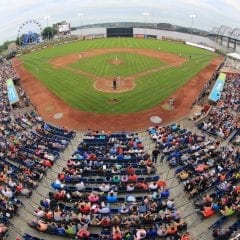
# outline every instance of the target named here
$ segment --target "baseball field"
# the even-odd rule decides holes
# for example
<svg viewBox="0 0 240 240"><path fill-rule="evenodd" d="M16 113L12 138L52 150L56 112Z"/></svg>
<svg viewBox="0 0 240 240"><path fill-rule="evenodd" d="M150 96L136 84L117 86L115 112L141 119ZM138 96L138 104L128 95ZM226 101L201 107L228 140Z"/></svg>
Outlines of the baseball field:
<svg viewBox="0 0 240 240"><path fill-rule="evenodd" d="M89 40L60 45L34 52L21 56L21 60L25 69L29 72L52 92L72 108L76 110L96 113L113 114L137 112L157 106L163 102L205 68L216 55L208 51L178 43L149 39L119 38L109 38L103 39ZM113 88L113 80L116 80L116 89Z"/></svg>

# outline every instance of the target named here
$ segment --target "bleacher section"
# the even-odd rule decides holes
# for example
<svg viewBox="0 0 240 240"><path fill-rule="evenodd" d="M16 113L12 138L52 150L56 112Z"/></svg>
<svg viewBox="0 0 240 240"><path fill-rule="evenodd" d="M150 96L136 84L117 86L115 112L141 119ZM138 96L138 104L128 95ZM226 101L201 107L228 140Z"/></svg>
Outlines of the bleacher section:
<svg viewBox="0 0 240 240"><path fill-rule="evenodd" d="M16 79L17 75L12 67L11 63L5 60L0 66L0 95L1 99L0 108L0 197L1 201L0 208L0 222L1 228L0 235L1 239L6 234L11 223L11 219L18 214L19 208L23 205L22 201L22 197L29 198L45 174L48 168L50 168L59 157L59 153L64 150L74 135L74 133L65 129L55 127L45 123L34 111L31 111L14 115L11 111L12 107L8 101L6 80L10 78ZM25 96L23 93L21 97Z"/></svg>
<svg viewBox="0 0 240 240"><path fill-rule="evenodd" d="M48 190L38 196L45 197L31 207L36 211L28 210L37 219L32 219L28 224L38 237L31 236L31 232L23 234L26 228L20 229L19 234L24 240L43 240L40 236L44 236L44 240L61 236L66 239L114 240L165 239L190 240L187 230L187 222L177 209L176 199L171 199L174 191L167 183L167 177L163 178L159 173L160 166L146 150L142 141L137 133L107 133L96 131L90 131L85 134L80 144L75 149L70 143L75 137L75 132L46 123L35 111L19 82L19 77L13 68L11 62L4 59L0 64L0 225L0 239L6 238L10 231L15 229L13 223L22 209L28 208L29 201L38 190L45 178L50 179L51 183L47 182ZM180 182L189 205L193 202L194 213L201 222L217 219L209 224L206 231L210 231L213 239L238 239L240 224L239 220L240 204L240 157L239 144L240 132L239 128L240 96L240 74L236 73L227 73L227 77L220 99L215 104L207 105L207 109L201 109L198 116L193 119L199 130L187 129L175 124L163 127L155 126L148 129L149 135L154 145L159 149L162 160L166 161L170 169L175 173L173 178ZM6 80L11 78L20 100L15 103L9 104ZM205 99L218 74L221 69L217 69L212 78L202 91L197 102L204 106ZM55 173L58 173L57 177L49 178L48 173L54 173L53 168L58 165L59 159L66 160ZM237 70L239 62L227 59L224 63L224 67L231 66ZM67 160L63 156L66 149L71 156ZM20 221L24 220L27 227L25 218L19 215Z"/></svg>
<svg viewBox="0 0 240 240"><path fill-rule="evenodd" d="M156 166L152 161L149 154L144 151L144 147L137 134L129 133L110 134L100 133L91 133L84 136L83 140L80 144L67 163L67 167L63 168L58 177L52 184L53 191L49 192L49 198L41 200L40 207L33 212L40 220L29 222L30 226L44 232L52 234L64 236L68 238L87 239L157 239L157 236L166 237L166 236L180 238L185 232L187 227L185 222L181 218L175 207L174 201L171 197L165 183L156 172Z"/></svg>
<svg viewBox="0 0 240 240"><path fill-rule="evenodd" d="M240 116L239 118L240 104L240 74L228 74L228 76L223 89L220 100L217 103L217 105L212 107L212 108L204 120L198 123L198 128L204 131L213 136L218 137L225 139L229 137L232 133L234 131L239 128Z"/></svg>
<svg viewBox="0 0 240 240"><path fill-rule="evenodd" d="M214 215L219 215L219 220L208 228L214 229L213 236L217 239L227 239L235 231L239 228L239 220L230 227L220 231L222 224L233 216L239 216L239 200L240 178L240 151L230 146L221 147L219 141L209 139L205 136L196 134L175 124L165 127L149 127L149 133L152 139L156 144L164 155L165 159L171 168L175 168L175 175L183 185L185 193L190 199L194 197L194 204L195 210L202 219L209 218Z"/></svg>
<svg viewBox="0 0 240 240"><path fill-rule="evenodd" d="M224 66L227 67L229 67L235 70L240 71L240 60L237 60L230 57L228 57L225 62Z"/></svg>

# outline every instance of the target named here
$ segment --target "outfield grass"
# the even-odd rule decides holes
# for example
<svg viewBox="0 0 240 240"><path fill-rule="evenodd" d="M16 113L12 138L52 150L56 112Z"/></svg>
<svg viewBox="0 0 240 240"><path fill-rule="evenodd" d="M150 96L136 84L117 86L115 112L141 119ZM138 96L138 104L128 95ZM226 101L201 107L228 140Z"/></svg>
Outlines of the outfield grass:
<svg viewBox="0 0 240 240"><path fill-rule="evenodd" d="M101 77L111 77L118 76L125 77L151 69L165 65L165 63L155 58L151 57L147 57L142 55L130 53L124 52L126 53L113 52L115 53L108 53L78 60L76 63L69 65L75 69L80 69L87 72L94 74ZM118 65L113 64L112 61L117 58L122 63Z"/></svg>
<svg viewBox="0 0 240 240"><path fill-rule="evenodd" d="M22 56L23 61L26 68L46 85L53 92L74 108L85 111L103 113L109 113L114 114L140 111L144 109L156 106L167 98L180 87L182 86L209 63L214 55L210 52L201 49L195 48L181 44L164 41L127 38L111 38L107 39L102 39L81 41L63 45L54 48L38 51ZM191 61L188 61L179 67L174 67L162 70L140 78L135 81L136 87L131 91L120 93L106 93L100 92L94 89L92 80L78 73L64 69L56 69L51 66L49 62L53 58L92 49L111 48L127 48L130 46L133 48L148 48L157 50L160 48L162 52L167 52L179 54L188 59L191 54L192 58ZM118 104L110 105L106 101L111 98L117 98L120 100ZM108 76L109 72L104 72L101 67L93 73L104 74L103 76ZM88 68L94 68L100 66L93 61L91 61L93 65ZM146 70L149 65L149 61L143 61ZM136 55L136 61L144 56ZM149 57L143 57L152 61ZM137 71L136 65L133 71Z"/></svg>

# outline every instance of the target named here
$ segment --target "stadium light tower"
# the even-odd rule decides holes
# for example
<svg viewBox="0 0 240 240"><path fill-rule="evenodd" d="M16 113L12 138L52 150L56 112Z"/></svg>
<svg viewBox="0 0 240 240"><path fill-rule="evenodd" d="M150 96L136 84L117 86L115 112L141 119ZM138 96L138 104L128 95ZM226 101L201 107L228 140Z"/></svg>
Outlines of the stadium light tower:
<svg viewBox="0 0 240 240"><path fill-rule="evenodd" d="M50 16L45 16L44 18L46 21L47 27L48 27ZM47 35L49 41L50 38L49 33L49 32L48 33L48 37Z"/></svg>
<svg viewBox="0 0 240 240"><path fill-rule="evenodd" d="M82 36L82 17L85 15L82 13L78 13L79 18L80 22L81 32L81 38Z"/></svg>
<svg viewBox="0 0 240 240"><path fill-rule="evenodd" d="M149 13L147 12L143 12L143 16L145 17L145 38L146 36L146 28L147 18L149 15Z"/></svg>
<svg viewBox="0 0 240 240"><path fill-rule="evenodd" d="M50 18L50 16L45 16L44 19L46 20L47 26L48 28L48 22Z"/></svg>
<svg viewBox="0 0 240 240"><path fill-rule="evenodd" d="M196 17L196 15L195 14L192 14L188 16L191 18L191 39L192 41L193 29L193 24L194 20Z"/></svg>

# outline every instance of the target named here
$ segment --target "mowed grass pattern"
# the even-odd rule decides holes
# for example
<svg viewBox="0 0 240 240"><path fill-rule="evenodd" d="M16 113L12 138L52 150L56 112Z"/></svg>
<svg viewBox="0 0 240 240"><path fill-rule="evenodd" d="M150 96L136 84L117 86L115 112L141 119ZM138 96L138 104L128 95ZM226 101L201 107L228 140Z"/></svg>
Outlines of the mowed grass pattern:
<svg viewBox="0 0 240 240"><path fill-rule="evenodd" d="M159 104L187 82L210 62L214 55L213 53L200 49L180 44L164 41L147 39L119 38L110 38L108 39L103 39L80 41L34 52L21 57L26 68L53 92L71 106L76 109L84 111L102 113L108 113L112 114L134 112L153 107ZM49 62L53 58L92 49L111 48L127 48L130 46L133 48L148 48L158 50L160 46L161 52L170 52L178 55L180 54L188 60L186 63L179 67L173 67L149 74L136 80L134 90L121 93L105 93L97 91L93 86L93 80L86 77L78 73L64 69L56 69L51 66ZM119 104L111 105L106 102L112 98L119 98ZM190 62L189 59L190 54L192 58ZM96 63L92 61L92 66ZM106 75L110 73L102 73Z"/></svg>
<svg viewBox="0 0 240 240"><path fill-rule="evenodd" d="M99 55L92 57L81 59L75 63L70 65L72 67L75 69L79 69L93 74L102 77L113 77L118 75L122 77L130 76L131 75L149 70L158 67L165 65L165 63L155 58L151 57L147 57L139 54L129 53L113 52L115 53L110 53ZM112 64L117 59L121 64Z"/></svg>

